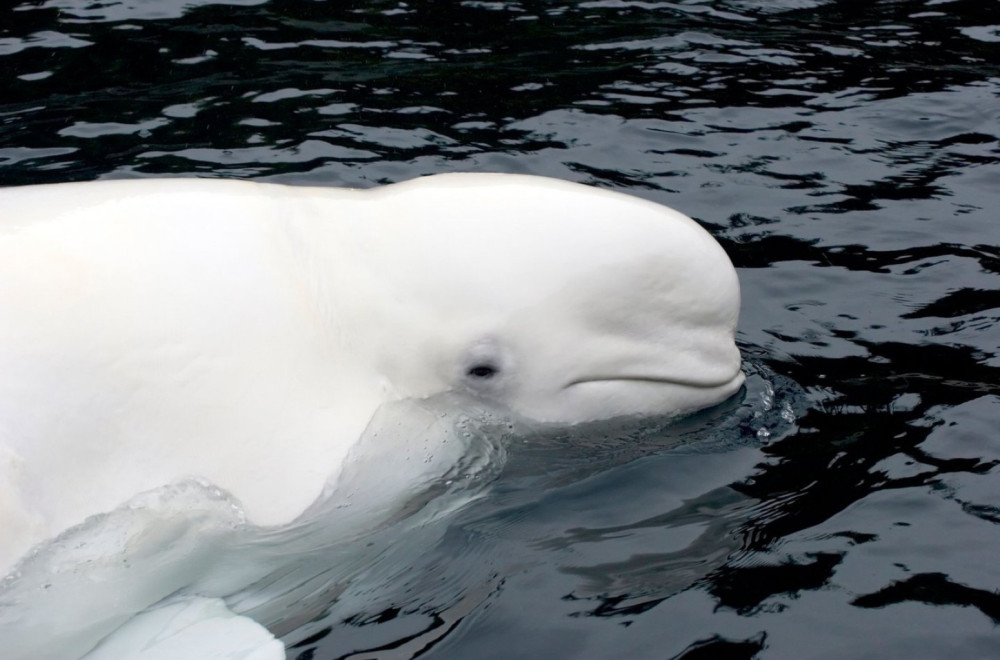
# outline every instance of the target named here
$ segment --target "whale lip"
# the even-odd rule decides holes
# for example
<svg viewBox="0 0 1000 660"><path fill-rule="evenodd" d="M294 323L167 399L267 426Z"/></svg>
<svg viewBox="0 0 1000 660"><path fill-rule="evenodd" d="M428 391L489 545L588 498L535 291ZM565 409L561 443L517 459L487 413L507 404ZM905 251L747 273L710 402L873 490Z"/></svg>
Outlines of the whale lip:
<svg viewBox="0 0 1000 660"><path fill-rule="evenodd" d="M713 389L725 386L741 379L742 373L739 369L735 375L716 379L699 378L695 377L685 378L677 376L662 376L654 374L632 374L610 375L599 375L576 378L565 385L563 389L568 389L574 386L590 383L607 382L632 382L680 386L701 389Z"/></svg>

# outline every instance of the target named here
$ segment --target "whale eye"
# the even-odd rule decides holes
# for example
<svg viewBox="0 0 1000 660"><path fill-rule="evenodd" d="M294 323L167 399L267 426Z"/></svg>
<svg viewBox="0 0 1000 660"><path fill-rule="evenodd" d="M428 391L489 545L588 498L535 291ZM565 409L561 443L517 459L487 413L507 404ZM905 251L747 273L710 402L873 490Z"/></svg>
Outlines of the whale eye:
<svg viewBox="0 0 1000 660"><path fill-rule="evenodd" d="M512 374L512 363L507 350L496 337L487 336L480 338L468 345L461 358L459 365L460 378L464 385L478 394L496 394L509 385L509 381Z"/></svg>
<svg viewBox="0 0 1000 660"><path fill-rule="evenodd" d="M489 379L494 377L499 371L494 365L487 363L482 363L471 366L467 371L467 375L474 378L481 379Z"/></svg>

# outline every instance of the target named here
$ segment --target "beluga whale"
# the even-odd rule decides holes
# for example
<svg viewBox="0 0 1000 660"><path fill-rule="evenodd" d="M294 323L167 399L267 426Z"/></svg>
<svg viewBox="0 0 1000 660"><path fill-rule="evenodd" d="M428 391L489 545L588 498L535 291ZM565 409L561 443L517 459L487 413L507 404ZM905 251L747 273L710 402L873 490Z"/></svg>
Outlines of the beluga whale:
<svg viewBox="0 0 1000 660"><path fill-rule="evenodd" d="M268 528L291 524L335 489L356 444L379 410L394 403L457 393L539 424L573 424L625 416L683 414L720 403L739 390L744 380L734 336L739 310L739 285L733 265L717 242L692 219L663 205L597 187L527 175L452 172L359 191L212 179L140 179L0 188L0 561L0 576L13 571L50 541L146 492L193 478L222 491L251 525ZM211 620L234 625L218 601L171 604L169 612L211 612ZM146 620L173 621L178 617L146 613L126 633ZM263 658L275 648L264 630Z"/></svg>

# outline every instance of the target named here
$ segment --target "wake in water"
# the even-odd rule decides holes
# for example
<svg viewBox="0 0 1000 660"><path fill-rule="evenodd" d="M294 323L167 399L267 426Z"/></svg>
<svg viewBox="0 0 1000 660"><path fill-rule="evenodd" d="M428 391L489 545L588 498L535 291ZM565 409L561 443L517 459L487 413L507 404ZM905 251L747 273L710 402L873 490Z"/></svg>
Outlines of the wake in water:
<svg viewBox="0 0 1000 660"><path fill-rule="evenodd" d="M717 407L683 418L624 419L560 428L518 422L507 434L507 455L502 474L490 484L489 495L449 514L440 527L409 528L405 541L368 560L367 566L329 602L326 613L284 637L292 657L398 660L416 657L433 648L447 658L454 644L502 652L503 624L483 622L501 616L511 594L528 593L511 617L524 616L524 608L541 607L563 623L623 611L632 605L655 602L697 584L740 549L744 525L761 504L730 486L750 477L763 457L761 445L789 436L805 406L801 388L771 372L754 357L752 347L741 347L751 358L743 364L748 377L743 394ZM639 535L658 534L667 533L657 543L665 554L630 557L629 546ZM498 638L479 639L484 628L497 631ZM555 585L546 574L554 572L566 579ZM546 633L534 628L532 634L543 640ZM608 561L620 550L624 561ZM463 637L470 630L477 630L475 638ZM452 657L471 657L468 652L458 652Z"/></svg>
<svg viewBox="0 0 1000 660"><path fill-rule="evenodd" d="M137 495L117 510L96 516L35 549L0 584L0 631L6 659L66 660L81 657L135 615L164 602L175 603L183 599L225 599L229 609L278 632L290 630L321 613L349 580L412 528L430 528L446 514L478 496L504 464L503 439L495 413L480 406L460 405L443 397L434 401L394 403L381 409L357 445L338 480L317 504L288 526L262 528L246 523L240 503L213 485L192 479Z"/></svg>

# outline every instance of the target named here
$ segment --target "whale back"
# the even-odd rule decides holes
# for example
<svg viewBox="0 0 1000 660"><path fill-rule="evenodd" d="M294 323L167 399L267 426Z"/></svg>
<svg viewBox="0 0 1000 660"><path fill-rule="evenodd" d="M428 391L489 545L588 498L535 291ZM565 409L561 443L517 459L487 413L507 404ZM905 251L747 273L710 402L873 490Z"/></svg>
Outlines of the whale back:
<svg viewBox="0 0 1000 660"><path fill-rule="evenodd" d="M135 494L185 477L201 477L236 494L253 521L266 525L288 522L315 500L384 397L372 368L338 346L316 316L309 266L290 220L299 191L279 186L200 180L99 182L0 190L0 443L18 464L20 506L7 507L32 524L31 542L57 534L91 514L111 510Z"/></svg>

